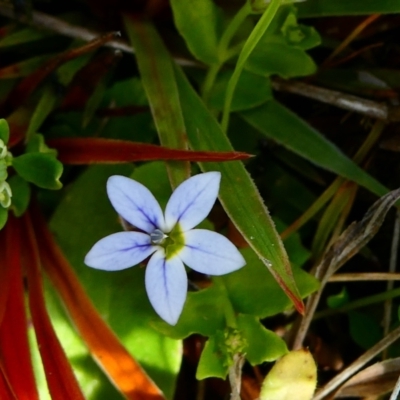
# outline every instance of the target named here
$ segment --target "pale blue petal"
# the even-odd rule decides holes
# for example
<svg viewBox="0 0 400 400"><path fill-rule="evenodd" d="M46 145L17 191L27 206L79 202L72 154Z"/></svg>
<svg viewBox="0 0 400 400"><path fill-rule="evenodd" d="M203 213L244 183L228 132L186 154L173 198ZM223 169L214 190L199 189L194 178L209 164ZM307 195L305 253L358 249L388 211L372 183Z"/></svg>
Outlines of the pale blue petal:
<svg viewBox="0 0 400 400"><path fill-rule="evenodd" d="M107 190L108 196L115 210L127 221L134 226L148 233L152 232L158 228L163 230L164 226L164 219L162 211L157 201L150 191L143 185L127 177L114 175L110 177L107 182Z"/></svg>
<svg viewBox="0 0 400 400"><path fill-rule="evenodd" d="M246 262L243 257L234 245L224 236L212 231L200 229L194 229L184 233L185 241L185 247L179 252L179 256L185 264L194 270L204 274L213 275L222 275L236 270L244 266Z"/></svg>
<svg viewBox="0 0 400 400"><path fill-rule="evenodd" d="M115 271L125 269L140 263L160 247L151 244L149 235L138 232L120 232L108 236L102 239L95 244L86 256L84 262L90 267L102 270Z"/></svg>
<svg viewBox="0 0 400 400"><path fill-rule="evenodd" d="M146 268L145 281L146 290L151 304L159 316L172 326L176 324L182 311L185 302L187 291L187 275L182 261L177 257L166 260L164 250L160 248L151 258Z"/></svg>
<svg viewBox="0 0 400 400"><path fill-rule="evenodd" d="M194 176L183 182L173 193L167 204L165 212L166 232L168 232L178 223L183 231L190 230L207 217L218 196L219 187L221 176L220 172L209 172Z"/></svg>

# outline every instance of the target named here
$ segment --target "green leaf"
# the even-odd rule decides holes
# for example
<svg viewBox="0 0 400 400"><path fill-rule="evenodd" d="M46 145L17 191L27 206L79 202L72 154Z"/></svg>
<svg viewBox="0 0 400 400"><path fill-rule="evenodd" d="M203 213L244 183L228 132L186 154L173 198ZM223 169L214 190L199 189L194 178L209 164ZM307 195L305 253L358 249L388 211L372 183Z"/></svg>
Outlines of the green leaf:
<svg viewBox="0 0 400 400"><path fill-rule="evenodd" d="M239 111L255 107L264 103L267 101L272 99L272 92L269 79L251 73L244 70L239 79L234 95L231 107L231 111ZM227 84L233 72L225 70L220 72L216 81L211 91L208 101L209 106L218 110L222 110L223 108L226 89Z"/></svg>
<svg viewBox="0 0 400 400"><path fill-rule="evenodd" d="M0 206L0 229L2 229L5 225L7 221L8 217L8 209L6 209Z"/></svg>
<svg viewBox="0 0 400 400"><path fill-rule="evenodd" d="M221 277L229 293L230 300L235 311L239 313L247 314L262 318L275 315L287 309L291 306L291 302L285 295L259 258L250 248L240 250L246 261L246 265L239 270ZM302 297L305 297L319 288L319 283L313 276L293 265L293 275Z"/></svg>
<svg viewBox="0 0 400 400"><path fill-rule="evenodd" d="M50 32L44 30L40 30L32 28L26 28L24 29L20 29L13 32L1 38L0 43L0 48L5 47L14 46L24 44L44 38L49 36Z"/></svg>
<svg viewBox="0 0 400 400"><path fill-rule="evenodd" d="M102 131L102 137L130 140L147 143L154 143L157 139L157 134L149 108L149 110L140 112L134 115L126 116L120 116L117 118L109 118L107 123ZM141 82L138 77L126 80L117 82L109 89L105 95L105 104L114 103L115 107L136 106L147 106L148 102Z"/></svg>
<svg viewBox="0 0 400 400"><path fill-rule="evenodd" d="M215 335L210 337L206 343L200 358L198 366L196 373L196 379L201 380L210 377L215 377L225 379L229 369L229 365L225 363L226 359L226 356L219 345L220 341L219 339L221 335Z"/></svg>
<svg viewBox="0 0 400 400"><path fill-rule="evenodd" d="M245 68L249 71L262 76L268 76L276 74L286 79L293 77L297 77L310 75L316 73L316 65L310 56L307 55L303 50L294 48L284 43L273 43L271 42L266 45L259 48L260 50L255 49L252 55L250 56Z"/></svg>
<svg viewBox="0 0 400 400"><path fill-rule="evenodd" d="M320 0L308 0L298 5L299 15L300 18L315 17L349 15L365 15L379 13L385 14L390 13L400 13L400 3L392 0L382 0L378 1L374 0L352 0L342 1Z"/></svg>
<svg viewBox="0 0 400 400"><path fill-rule="evenodd" d="M343 287L340 292L334 295L331 295L327 297L327 303L329 307L334 309L342 307L349 303L349 295L347 290L346 287Z"/></svg>
<svg viewBox="0 0 400 400"><path fill-rule="evenodd" d="M189 292L181 315L176 325L172 326L160 320L151 323L157 330L170 337L177 339L183 339L194 333L198 333L204 336L212 336L219 330L224 329L226 323L223 305L225 304L226 298L224 293L217 289L216 284L197 292Z"/></svg>
<svg viewBox="0 0 400 400"><path fill-rule="evenodd" d="M56 190L61 188L62 185L59 179L63 171L63 165L50 154L38 153L29 153L16 157L14 157L11 164L18 174L27 181L33 183L39 187L46 189Z"/></svg>
<svg viewBox="0 0 400 400"><path fill-rule="evenodd" d="M293 7L282 7L278 12L274 21L257 44L247 61L245 68L254 73L264 76L268 76L277 74L284 78L309 75L315 73L316 69L316 65L310 56L304 51L320 44L320 37L314 28L297 24L296 16Z"/></svg>
<svg viewBox="0 0 400 400"><path fill-rule="evenodd" d="M241 74L249 57L260 40L273 22L280 7L280 0L271 0L269 4L246 40L241 50L232 75L228 83L227 87L225 100L221 124L222 130L225 134L228 128L231 105L235 89ZM238 14L246 13L251 11L250 3L247 1Z"/></svg>
<svg viewBox="0 0 400 400"><path fill-rule="evenodd" d="M176 26L179 32L185 40L188 47L192 54L199 60L209 65L217 63L219 58L218 49L218 29L219 21L218 8L212 0L194 0L190 1L174 0L170 0Z"/></svg>
<svg viewBox="0 0 400 400"><path fill-rule="evenodd" d="M115 174L129 176L132 172L132 165L101 165L88 168L70 187L69 191L54 213L51 223L51 228L88 294L103 317L107 321L123 343L164 392L169 400L173 398L176 378L181 362L181 342L166 337L150 327L150 321L159 319L149 303L144 284L144 269L139 266L116 272L99 271L86 266L83 261L86 254L98 240L108 235L123 230L118 221L118 216L107 198L106 183L108 177ZM148 178L156 181L158 177L152 176ZM115 398L110 395L107 399Z"/></svg>
<svg viewBox="0 0 400 400"><path fill-rule="evenodd" d="M315 29L315 27L298 24L297 19L297 10L293 7L288 7L286 8L281 8L282 14L281 13L282 22L282 26L278 26L279 30L274 32L276 36L284 38L287 44L291 45L294 48L298 48L304 50L309 50L321 44L321 37Z"/></svg>
<svg viewBox="0 0 400 400"><path fill-rule="evenodd" d="M298 267L300 267L309 259L311 254L309 250L305 248L301 241L300 234L296 233L288 237L284 242L285 247L293 266L294 263ZM274 218L277 227L279 232L281 232L288 227L276 218Z"/></svg>
<svg viewBox="0 0 400 400"><path fill-rule="evenodd" d="M27 144L26 149L26 153L40 153L52 155L53 157L57 157L57 151L48 147L45 142L43 135L41 134L34 133Z"/></svg>
<svg viewBox="0 0 400 400"><path fill-rule="evenodd" d="M21 216L26 210L29 204L30 198L31 193L30 186L25 179L18 175L13 175L8 181L12 191L12 202L11 207L16 217Z"/></svg>
<svg viewBox="0 0 400 400"><path fill-rule="evenodd" d="M275 333L265 328L255 316L240 314L237 319L238 328L247 343L243 352L246 354L246 358L252 365L256 365L266 361L274 361L288 352L288 350L284 340Z"/></svg>
<svg viewBox="0 0 400 400"><path fill-rule="evenodd" d="M247 315L239 315L237 318L237 329L226 328L216 331L209 339L206 344L201 356L196 374L196 379L204 379L208 377L217 377L225 379L228 372L229 368L233 363L233 358L235 354L244 354L253 366L266 361L273 361L287 353L287 348L285 342L279 336L263 327L260 323L257 318Z"/></svg>
<svg viewBox="0 0 400 400"><path fill-rule="evenodd" d="M219 198L225 210L242 235L270 271L279 282L282 288L295 304L298 309L302 310L302 304L298 290L294 282L288 258L280 238L258 191L242 163L237 161L228 163L199 163L202 171L221 171L222 178ZM181 71L176 68L176 75L187 132L191 148L197 150L231 151L233 149L229 141L213 117L190 85Z"/></svg>
<svg viewBox="0 0 400 400"><path fill-rule="evenodd" d="M143 85L149 101L161 144L164 146L177 149L187 149L187 141L178 92L174 76L172 60L169 54L157 32L150 22L143 21L131 16L126 16L124 20L128 35L134 47ZM190 164L187 162L167 162L168 170L171 183L174 188L190 176Z"/></svg>
<svg viewBox="0 0 400 400"><path fill-rule="evenodd" d="M9 126L6 120L4 119L0 119L0 139L5 143L3 144L7 144L9 139Z"/></svg>
<svg viewBox="0 0 400 400"><path fill-rule="evenodd" d="M297 116L282 105L275 101L271 101L263 105L248 111L242 112L241 115L249 124L267 136L294 152L314 163L345 178L349 179L366 188L377 195L381 196L387 193L387 189L363 170L345 155L333 144L326 139L318 132Z"/></svg>
<svg viewBox="0 0 400 400"><path fill-rule="evenodd" d="M26 132L26 137L29 142L31 137L41 126L44 121L52 111L56 103L57 97L51 85L48 85L44 90L37 104L30 120L28 128Z"/></svg>

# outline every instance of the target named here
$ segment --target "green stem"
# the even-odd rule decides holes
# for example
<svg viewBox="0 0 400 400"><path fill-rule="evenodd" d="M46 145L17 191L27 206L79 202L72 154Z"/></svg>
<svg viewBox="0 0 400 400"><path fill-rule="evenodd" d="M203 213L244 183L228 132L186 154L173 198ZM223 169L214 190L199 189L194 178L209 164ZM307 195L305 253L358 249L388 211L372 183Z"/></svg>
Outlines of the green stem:
<svg viewBox="0 0 400 400"><path fill-rule="evenodd" d="M240 54L234 71L228 84L226 94L222 120L221 125L222 129L226 134L228 126L230 110L234 92L241 73L248 58L263 35L269 26L277 12L281 3L281 0L272 0L248 38Z"/></svg>
<svg viewBox="0 0 400 400"><path fill-rule="evenodd" d="M217 76L222 66L222 63L218 62L218 64L211 65L207 73L205 78L201 89L203 101L207 103L211 90L214 85Z"/></svg>
<svg viewBox="0 0 400 400"><path fill-rule="evenodd" d="M340 313L344 313L359 308L364 307L391 299L395 298L400 296L400 287L392 290L381 293L363 298L349 303L339 308L333 309L329 309L325 310L315 313L313 320L324 318L333 315Z"/></svg>
<svg viewBox="0 0 400 400"><path fill-rule="evenodd" d="M223 34L218 45L218 53L220 58L217 64L212 65L209 69L203 84L202 90L202 94L203 100L207 100L213 86L218 73L224 63L235 54L228 51L228 48L231 40L238 29L247 17L251 12L251 8L247 0L244 5L237 13L230 22Z"/></svg>

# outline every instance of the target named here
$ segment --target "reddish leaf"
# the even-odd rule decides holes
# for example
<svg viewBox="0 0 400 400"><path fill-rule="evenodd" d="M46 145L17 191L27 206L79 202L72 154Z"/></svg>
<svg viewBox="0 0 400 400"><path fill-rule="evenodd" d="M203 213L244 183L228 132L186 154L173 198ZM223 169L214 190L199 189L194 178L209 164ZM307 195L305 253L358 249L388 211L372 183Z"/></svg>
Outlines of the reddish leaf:
<svg viewBox="0 0 400 400"><path fill-rule="evenodd" d="M29 304L39 350L42 360L49 390L53 400L63 400L65 399L84 400L84 397L77 382L71 367L54 331L46 310L40 271L40 262L36 240L31 222L29 217L26 213L23 218L25 235L24 239L26 256L24 261L27 274L29 293Z"/></svg>
<svg viewBox="0 0 400 400"><path fill-rule="evenodd" d="M163 394L143 370L139 364L135 361L101 317L86 294L68 262L55 242L37 208L31 213L36 236L41 238L39 251L46 271L62 299L74 323L82 338L86 343L93 357L113 382L115 386L127 399L138 400L165 400Z"/></svg>
<svg viewBox="0 0 400 400"><path fill-rule="evenodd" d="M99 83L104 77L115 65L121 57L121 53L113 51L108 51L106 52L102 52L93 58L89 63L76 73L70 85L67 93L60 108L64 111L66 110L83 108L86 103L93 93Z"/></svg>
<svg viewBox="0 0 400 400"><path fill-rule="evenodd" d="M0 360L0 399L5 400L18 400L10 385L10 384L7 379L6 375L4 371L4 367Z"/></svg>
<svg viewBox="0 0 400 400"><path fill-rule="evenodd" d="M24 77L30 74L35 70L42 67L42 64L50 57L46 56L39 56L34 58L25 60L0 68L0 79L12 79Z"/></svg>
<svg viewBox="0 0 400 400"><path fill-rule="evenodd" d="M18 400L39 400L32 367L27 334L28 323L25 311L23 281L21 267L21 247L19 223L10 213L6 227L7 243L12 243L12 253L7 255L6 263L10 264L11 272L8 283L9 287L9 293L7 304L2 323L0 327L0 351L5 373L10 384Z"/></svg>
<svg viewBox="0 0 400 400"><path fill-rule="evenodd" d="M242 152L221 152L180 150L167 148L160 146L149 144L112 139L94 138L62 138L60 139L52 139L47 141L48 146L55 148L58 152L58 158L62 163L79 165L80 164L107 163L123 163L137 161L161 160L194 161L215 161L219 162L246 159L252 155Z"/></svg>
<svg viewBox="0 0 400 400"><path fill-rule="evenodd" d="M12 268L13 263L9 262L15 255L14 246L11 235L6 235L6 229L2 229L0 232L0 243L5 243L5 247L0 253L0 326L3 319L7 303L10 285L9 284L11 276Z"/></svg>
<svg viewBox="0 0 400 400"><path fill-rule="evenodd" d="M47 77L57 68L62 64L73 59L96 49L105 43L115 38L115 34L111 33L112 34L105 35L90 42L78 48L67 51L49 60L40 68L25 78L14 88L0 108L0 114L8 116L9 115L26 101L26 100L43 81Z"/></svg>

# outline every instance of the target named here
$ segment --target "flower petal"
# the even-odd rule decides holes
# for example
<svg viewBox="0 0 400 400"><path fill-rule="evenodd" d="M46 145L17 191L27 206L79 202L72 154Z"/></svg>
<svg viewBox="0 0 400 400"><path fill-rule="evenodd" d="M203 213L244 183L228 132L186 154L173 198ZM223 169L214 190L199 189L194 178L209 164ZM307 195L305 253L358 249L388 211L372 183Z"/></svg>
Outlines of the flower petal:
<svg viewBox="0 0 400 400"><path fill-rule="evenodd" d="M146 269L145 280L146 289L150 302L157 313L161 318L171 325L175 325L177 322L181 313L185 302L187 290L187 275L182 261L177 257L166 260L164 250L160 249L150 259Z"/></svg>
<svg viewBox="0 0 400 400"><path fill-rule="evenodd" d="M232 272L242 267L246 264L245 260L235 246L225 237L215 232L201 229L195 229L184 233L185 241L185 247L179 252L179 256L183 262L191 268L201 273L212 275L221 275Z"/></svg>
<svg viewBox="0 0 400 400"><path fill-rule="evenodd" d="M115 210L127 221L134 226L148 233L152 232L158 228L163 230L164 226L164 219L162 211L157 201L150 191L143 185L127 177L114 175L110 177L107 182L107 190L108 196Z"/></svg>
<svg viewBox="0 0 400 400"><path fill-rule="evenodd" d="M220 172L207 172L191 177L178 186L171 196L166 207L165 214L166 232L169 232L178 222L183 231L191 229L207 217L218 196L219 187L221 176Z"/></svg>
<svg viewBox="0 0 400 400"><path fill-rule="evenodd" d="M101 270L114 271L125 269L133 266L141 262L159 248L151 244L149 235L138 232L120 232L108 236L97 242L87 254L84 261L87 266Z"/></svg>

